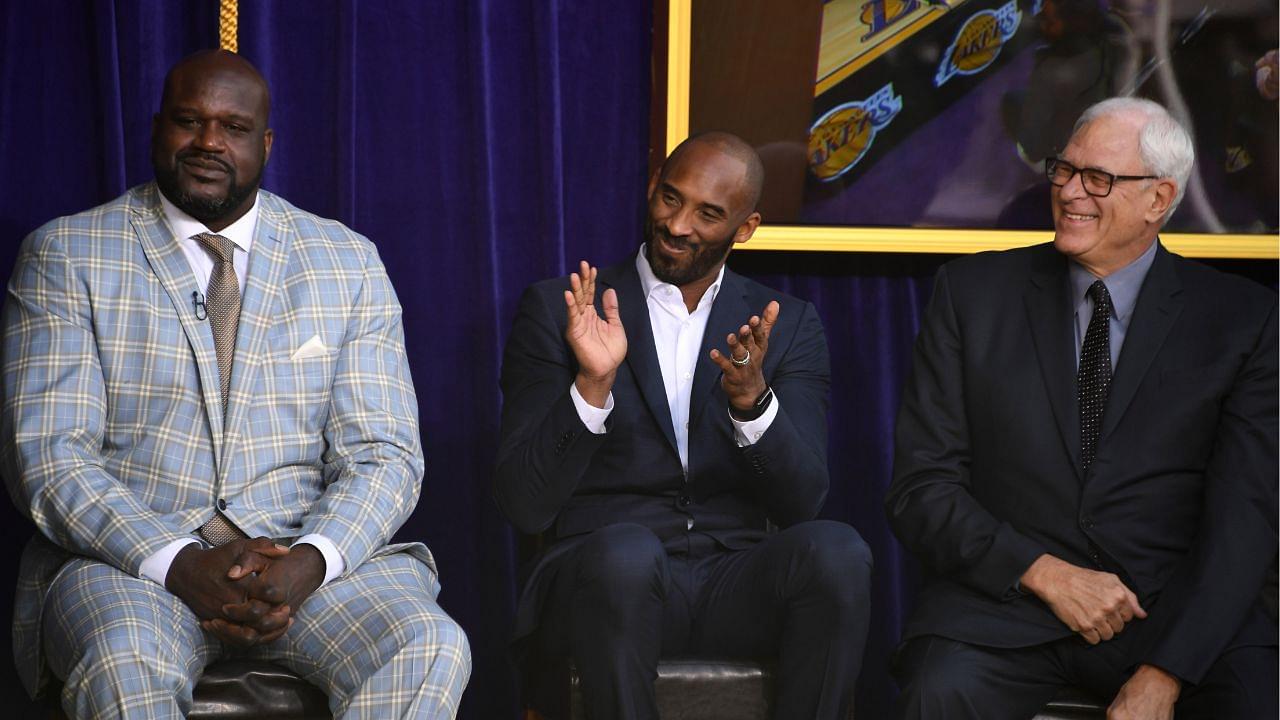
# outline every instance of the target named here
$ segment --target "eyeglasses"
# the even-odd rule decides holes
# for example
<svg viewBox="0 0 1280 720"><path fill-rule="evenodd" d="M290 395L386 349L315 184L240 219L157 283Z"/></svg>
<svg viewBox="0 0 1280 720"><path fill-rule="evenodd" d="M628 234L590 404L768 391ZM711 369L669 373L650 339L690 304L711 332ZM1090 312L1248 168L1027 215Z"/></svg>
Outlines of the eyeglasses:
<svg viewBox="0 0 1280 720"><path fill-rule="evenodd" d="M1116 181L1123 181L1157 179L1158 176L1149 175L1137 176L1115 175L1096 168L1078 168L1059 158L1045 158L1045 175L1052 184L1059 187L1065 186L1078 172L1081 176L1083 188L1087 194L1097 197L1105 197L1109 195Z"/></svg>

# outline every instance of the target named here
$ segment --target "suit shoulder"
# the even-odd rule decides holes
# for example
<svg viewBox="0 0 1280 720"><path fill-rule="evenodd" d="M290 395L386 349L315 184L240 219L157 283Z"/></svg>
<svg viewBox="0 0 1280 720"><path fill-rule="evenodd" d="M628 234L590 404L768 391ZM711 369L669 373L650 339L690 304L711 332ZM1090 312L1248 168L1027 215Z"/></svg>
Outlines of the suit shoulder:
<svg viewBox="0 0 1280 720"><path fill-rule="evenodd" d="M1065 259L1049 243L1040 245L1000 251L986 251L958 258L945 263L938 271L938 278L945 278L948 290L953 297L993 298L1004 299L1013 294L1022 295L1030 278L1035 274L1065 272Z"/></svg>
<svg viewBox="0 0 1280 720"><path fill-rule="evenodd" d="M1022 279L1029 273L1055 263L1063 263L1062 257L1053 247L1052 243L1043 244L1000 251L985 251L964 256L947 262L943 266L948 277L953 281L963 281L983 283L998 282L1003 278Z"/></svg>
<svg viewBox="0 0 1280 720"><path fill-rule="evenodd" d="M90 253L104 241L114 242L116 238L131 233L130 214L143 208L141 196L145 185L131 190L120 196L98 206L76 213L52 219L32 231L24 240L21 253L37 253L58 252L68 255Z"/></svg>
<svg viewBox="0 0 1280 720"><path fill-rule="evenodd" d="M1252 311L1267 313L1277 304L1277 292L1253 279L1219 270L1197 261L1170 254L1184 290L1204 298L1204 302L1219 308L1231 308L1233 313L1248 313Z"/></svg>
<svg viewBox="0 0 1280 720"><path fill-rule="evenodd" d="M262 202L260 212L270 214L275 221L292 229L298 247L305 249L309 246L322 246L330 250L345 250L362 254L368 254L376 251L373 242L363 235L351 229L338 220L323 217L297 207L278 195L262 190L261 195Z"/></svg>

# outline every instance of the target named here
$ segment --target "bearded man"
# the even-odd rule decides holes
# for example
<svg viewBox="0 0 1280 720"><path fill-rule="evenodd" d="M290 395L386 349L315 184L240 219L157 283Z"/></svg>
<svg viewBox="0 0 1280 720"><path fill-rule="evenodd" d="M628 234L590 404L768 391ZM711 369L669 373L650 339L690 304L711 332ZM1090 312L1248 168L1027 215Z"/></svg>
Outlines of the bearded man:
<svg viewBox="0 0 1280 720"><path fill-rule="evenodd" d="M777 718L844 718L850 703L867 629L871 554L855 530L845 524L815 520L828 488L826 412L829 400L829 362L823 328L812 305L762 286L724 268L733 244L747 242L758 225L763 169L752 147L727 133L707 133L682 142L650 181L645 243L636 255L601 271L585 262L569 278L544 281L526 290L506 347L502 376L504 403L494 494L503 513L522 533L542 533L547 546L533 563L517 611L517 648L530 656L570 658L579 673L588 718L657 718L653 680L660 656L688 654L778 658ZM533 705L541 703L534 686L527 690Z"/></svg>
<svg viewBox="0 0 1280 720"><path fill-rule="evenodd" d="M387 544L415 507L424 470L415 399L403 342L400 307L373 243L336 222L317 217L258 187L272 147L267 83L246 59L229 52L207 51L183 59L169 72L152 129L151 153L156 178L97 208L50 222L27 237L17 258L5 305L0 459L10 495L40 529L24 553L15 606L14 648L25 686L34 696L46 689L47 669L63 682L62 707L70 717L179 718L191 709L193 687L206 665L230 654L283 664L326 692L335 718L453 718L471 667L465 633L434 601L439 588L434 560L422 543Z"/></svg>

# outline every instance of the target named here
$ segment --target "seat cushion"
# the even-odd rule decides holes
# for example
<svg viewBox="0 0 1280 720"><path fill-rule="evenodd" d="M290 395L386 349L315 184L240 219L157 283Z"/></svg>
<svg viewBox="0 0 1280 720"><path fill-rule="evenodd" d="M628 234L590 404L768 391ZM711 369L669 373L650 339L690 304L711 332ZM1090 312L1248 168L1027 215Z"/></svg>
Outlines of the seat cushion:
<svg viewBox="0 0 1280 720"><path fill-rule="evenodd" d="M187 717L192 720L270 720L289 718L299 720L327 720L332 717L325 694L320 690L283 667L261 660L231 659L212 663L194 689L192 711Z"/></svg>
<svg viewBox="0 0 1280 720"><path fill-rule="evenodd" d="M694 659L673 658L660 661L655 688L660 720L767 720L771 717L774 679L774 672L771 664L740 660ZM585 718L577 671L570 668L571 696L571 719Z"/></svg>

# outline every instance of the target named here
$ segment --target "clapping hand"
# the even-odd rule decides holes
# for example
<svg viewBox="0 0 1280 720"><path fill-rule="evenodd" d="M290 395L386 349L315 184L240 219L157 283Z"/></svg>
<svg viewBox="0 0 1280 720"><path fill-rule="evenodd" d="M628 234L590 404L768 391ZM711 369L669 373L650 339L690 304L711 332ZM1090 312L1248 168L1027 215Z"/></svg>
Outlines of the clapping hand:
<svg viewBox="0 0 1280 720"><path fill-rule="evenodd" d="M601 297L604 314L602 319L595 307L595 284L598 270L582 260L579 271L570 275L571 289L564 292L568 322L565 337L576 358L579 368L575 383L584 400L596 407L604 407L618 368L626 355L627 339L619 314L617 295L613 289L606 290Z"/></svg>
<svg viewBox="0 0 1280 720"><path fill-rule="evenodd" d="M721 384L728 398L731 408L741 411L749 411L767 388L762 370L768 347L769 336L780 312L780 304L776 301L770 301L759 316L754 315L735 333L730 333L726 339L728 350L727 355L716 349L710 350L710 357L722 371Z"/></svg>

